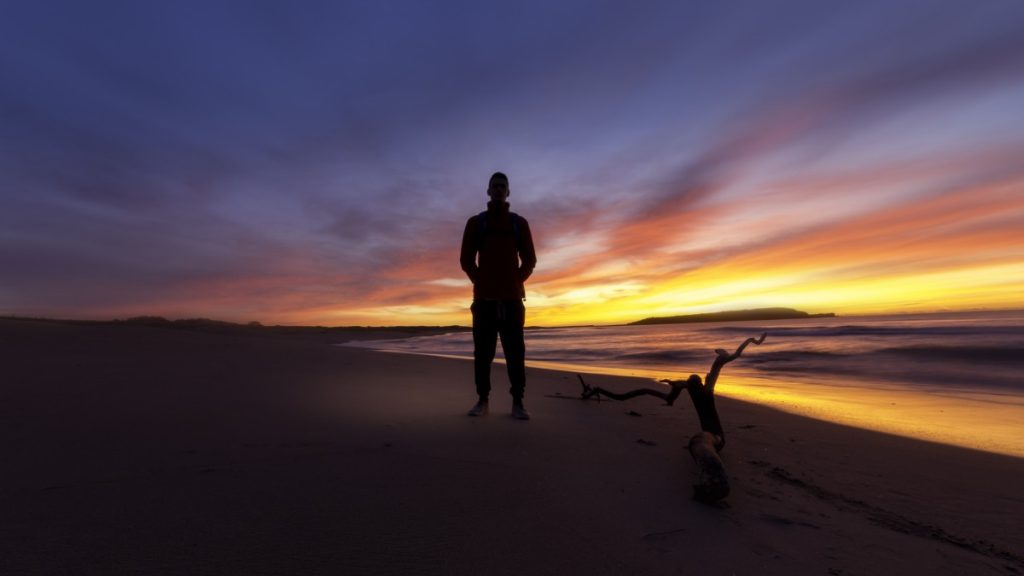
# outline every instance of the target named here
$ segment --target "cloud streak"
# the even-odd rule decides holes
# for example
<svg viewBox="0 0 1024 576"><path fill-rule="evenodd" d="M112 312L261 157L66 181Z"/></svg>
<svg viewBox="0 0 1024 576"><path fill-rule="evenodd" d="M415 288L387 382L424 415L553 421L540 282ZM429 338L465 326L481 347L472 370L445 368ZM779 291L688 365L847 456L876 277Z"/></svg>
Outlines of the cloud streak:
<svg viewBox="0 0 1024 576"><path fill-rule="evenodd" d="M861 311L1010 306L1020 297L1022 242L1024 119L1016 110L1024 92L1024 9L1015 3L866 2L839 8L795 0L779 4L569 3L487 7L472 3L311 4L303 10L186 2L158 7L61 3L15 5L0 25L0 266L0 313L87 317L158 314L272 322L401 324L466 322L470 291L456 260L464 220L484 207L486 178L495 169L511 174L513 208L531 220L540 256L527 301L536 323L598 322L760 304Z"/></svg>

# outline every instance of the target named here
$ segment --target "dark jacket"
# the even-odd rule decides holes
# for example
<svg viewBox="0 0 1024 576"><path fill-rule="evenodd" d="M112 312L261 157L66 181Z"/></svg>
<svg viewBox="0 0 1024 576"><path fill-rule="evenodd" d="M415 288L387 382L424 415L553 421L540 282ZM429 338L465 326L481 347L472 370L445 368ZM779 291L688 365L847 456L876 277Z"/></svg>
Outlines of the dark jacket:
<svg viewBox="0 0 1024 576"><path fill-rule="evenodd" d="M485 231L481 239L480 232L479 214L468 219L464 232L460 258L460 265L474 285L474 299L513 300L525 298L524 282L531 274L536 264L536 257L532 236L526 219L519 217L518 244L508 202L497 205L490 201L487 206Z"/></svg>

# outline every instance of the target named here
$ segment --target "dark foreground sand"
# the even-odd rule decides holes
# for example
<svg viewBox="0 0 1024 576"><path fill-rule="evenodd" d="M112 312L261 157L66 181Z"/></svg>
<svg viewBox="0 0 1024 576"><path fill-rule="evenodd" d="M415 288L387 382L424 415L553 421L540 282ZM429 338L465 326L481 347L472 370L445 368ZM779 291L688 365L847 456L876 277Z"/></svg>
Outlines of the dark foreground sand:
<svg viewBox="0 0 1024 576"><path fill-rule="evenodd" d="M377 353L331 345L336 336L219 333L139 326L86 325L0 320L0 575L49 574L1014 574L1024 573L1024 460L837 427L722 398L719 406L729 435L724 457L735 489L724 507L703 506L689 498L695 470L683 446L698 424L688 402L669 408L652 399L602 403L555 398L579 393L572 374L531 370L527 389L531 422L511 420L500 367L490 417L474 420L463 415L473 402L470 365L463 361ZM621 378L591 377L603 386L627 389L638 384ZM728 386L728 366L719 385Z"/></svg>

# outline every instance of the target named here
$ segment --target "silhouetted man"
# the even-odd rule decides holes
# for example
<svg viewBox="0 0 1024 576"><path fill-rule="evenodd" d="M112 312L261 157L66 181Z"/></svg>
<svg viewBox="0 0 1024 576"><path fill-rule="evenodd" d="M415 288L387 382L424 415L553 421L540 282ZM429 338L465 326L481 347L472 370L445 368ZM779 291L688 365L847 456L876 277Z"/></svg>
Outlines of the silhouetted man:
<svg viewBox="0 0 1024 576"><path fill-rule="evenodd" d="M495 355L497 340L500 336L505 357L513 401L512 416L525 421L530 417L523 404L525 385L525 347L523 330L525 317L525 283L537 263L530 227L525 219L510 211L506 200L511 192L506 174L497 171L490 177L487 194L490 198L485 211L468 219L464 232L460 258L461 267L473 283L473 301L472 305L475 383L479 401L469 412L470 417L487 415L490 389L490 368Z"/></svg>

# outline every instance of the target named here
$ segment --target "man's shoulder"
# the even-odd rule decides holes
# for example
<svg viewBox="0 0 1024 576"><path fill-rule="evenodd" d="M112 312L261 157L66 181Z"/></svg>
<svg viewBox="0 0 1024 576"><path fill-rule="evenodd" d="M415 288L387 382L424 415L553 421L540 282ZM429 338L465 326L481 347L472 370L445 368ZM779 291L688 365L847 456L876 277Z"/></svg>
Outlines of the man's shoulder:
<svg viewBox="0 0 1024 576"><path fill-rule="evenodd" d="M467 220L467 226L478 224L481 219L485 224L487 221L487 212L486 210L479 213L471 215ZM511 210L508 215L518 224L523 225L528 225L527 219L521 215Z"/></svg>

